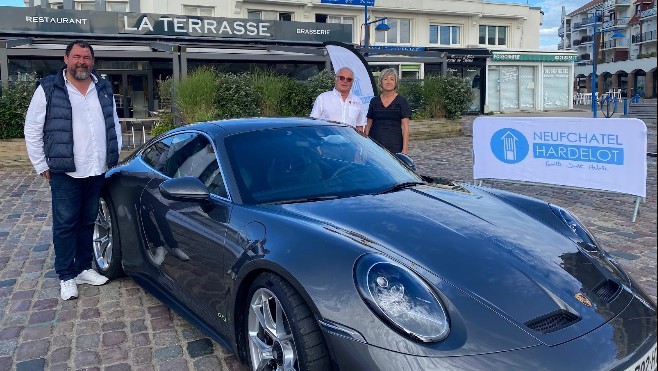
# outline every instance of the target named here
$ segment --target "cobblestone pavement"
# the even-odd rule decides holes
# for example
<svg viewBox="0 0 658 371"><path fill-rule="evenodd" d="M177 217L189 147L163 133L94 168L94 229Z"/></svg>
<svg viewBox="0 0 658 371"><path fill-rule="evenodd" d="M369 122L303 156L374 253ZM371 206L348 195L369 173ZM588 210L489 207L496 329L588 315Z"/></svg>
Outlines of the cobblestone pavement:
<svg viewBox="0 0 658 371"><path fill-rule="evenodd" d="M29 166L0 168L0 370L212 370L246 370L236 358L144 291L129 278L114 280L101 287L81 285L79 299L63 302L59 299L59 284L53 269L54 253L51 244L50 192L46 182L35 175ZM485 184L541 198L565 206L577 214L594 233L602 244L655 300L656 294L656 158L649 158L648 195L635 224L630 221L633 204L632 197L602 192L569 190L554 187L495 182ZM412 143L411 152L421 172L468 182L472 181L472 161L471 138L466 135L461 137L425 141ZM465 119L465 132L470 133L470 120ZM655 147L655 124L651 141Z"/></svg>

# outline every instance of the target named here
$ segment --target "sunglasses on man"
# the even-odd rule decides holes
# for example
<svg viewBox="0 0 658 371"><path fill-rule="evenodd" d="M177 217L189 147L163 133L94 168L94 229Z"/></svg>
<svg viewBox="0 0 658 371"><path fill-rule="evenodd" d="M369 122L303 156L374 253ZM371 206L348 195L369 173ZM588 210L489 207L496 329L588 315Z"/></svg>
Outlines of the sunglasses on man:
<svg viewBox="0 0 658 371"><path fill-rule="evenodd" d="M337 77L341 80L339 81L345 81L349 83L353 82L354 79L351 77L339 76Z"/></svg>

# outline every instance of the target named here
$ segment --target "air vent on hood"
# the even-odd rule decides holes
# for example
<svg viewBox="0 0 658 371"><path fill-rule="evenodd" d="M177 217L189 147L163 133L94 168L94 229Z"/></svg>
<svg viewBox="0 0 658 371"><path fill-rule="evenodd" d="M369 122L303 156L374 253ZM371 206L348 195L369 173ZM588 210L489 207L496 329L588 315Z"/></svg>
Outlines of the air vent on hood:
<svg viewBox="0 0 658 371"><path fill-rule="evenodd" d="M529 321L524 324L530 328L536 331L544 334L553 332L569 326L579 320L579 317L565 310L560 310Z"/></svg>
<svg viewBox="0 0 658 371"><path fill-rule="evenodd" d="M594 289L595 294L604 302L608 303L612 301L616 296L619 292L621 288L619 284L615 282L610 280L606 280Z"/></svg>

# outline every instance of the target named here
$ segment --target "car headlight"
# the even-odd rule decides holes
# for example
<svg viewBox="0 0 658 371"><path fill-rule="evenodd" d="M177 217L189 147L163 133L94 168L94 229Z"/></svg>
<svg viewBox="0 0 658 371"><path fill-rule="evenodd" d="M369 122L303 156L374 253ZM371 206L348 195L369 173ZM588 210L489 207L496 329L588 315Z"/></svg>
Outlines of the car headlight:
<svg viewBox="0 0 658 371"><path fill-rule="evenodd" d="M588 251L595 252L600 252L597 242L593 236L580 220L575 216L565 209L551 204L550 206L555 215L563 221L569 228L581 241L579 245Z"/></svg>
<svg viewBox="0 0 658 371"><path fill-rule="evenodd" d="M398 331L416 340L427 342L435 342L445 339L450 331L449 319L444 307L430 286L414 273L405 267L377 254L368 254L360 257L355 266L355 281L360 294L371 309L378 317Z"/></svg>

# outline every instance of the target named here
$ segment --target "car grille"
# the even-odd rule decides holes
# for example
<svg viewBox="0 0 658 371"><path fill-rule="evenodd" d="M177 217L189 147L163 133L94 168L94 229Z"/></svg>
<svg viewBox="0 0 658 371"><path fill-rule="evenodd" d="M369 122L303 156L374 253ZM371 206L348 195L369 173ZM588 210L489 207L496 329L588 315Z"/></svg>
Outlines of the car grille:
<svg viewBox="0 0 658 371"><path fill-rule="evenodd" d="M525 323L526 326L536 331L544 334L553 332L569 326L579 320L580 318L572 313L564 310L559 310L559 311L551 313Z"/></svg>
<svg viewBox="0 0 658 371"><path fill-rule="evenodd" d="M621 288L619 284L615 282L610 280L606 280L594 289L595 294L604 302L608 303L612 301L617 295Z"/></svg>

